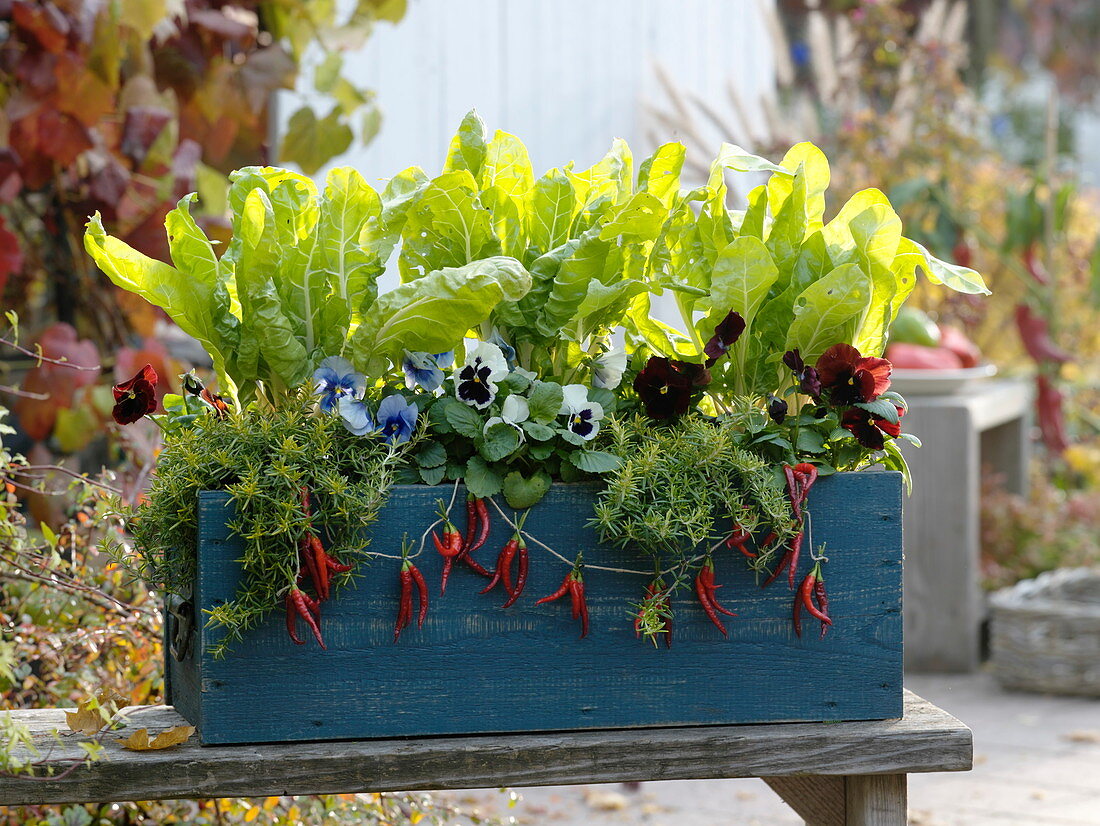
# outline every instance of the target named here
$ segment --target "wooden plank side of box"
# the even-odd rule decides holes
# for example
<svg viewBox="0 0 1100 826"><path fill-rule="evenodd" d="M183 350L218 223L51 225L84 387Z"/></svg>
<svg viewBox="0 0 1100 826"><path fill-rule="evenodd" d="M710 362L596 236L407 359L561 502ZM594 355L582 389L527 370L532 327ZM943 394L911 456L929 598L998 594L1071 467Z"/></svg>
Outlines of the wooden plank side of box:
<svg viewBox="0 0 1100 826"><path fill-rule="evenodd" d="M784 579L762 590L734 551L715 554L721 599L740 616L727 619L728 639L709 623L693 595L685 591L675 601L674 641L670 650L634 638L630 605L640 600L647 577L585 569L592 633L582 641L566 600L536 607L535 600L555 590L569 567L534 545L527 591L512 608L501 610L502 591L478 595L486 580L457 565L444 598L438 595L442 560L433 549L416 559L431 587L431 608L422 631L411 625L394 644L393 626L398 604L398 561L381 559L372 563L355 587L342 590L324 607L325 652L312 643L298 647L288 639L281 611L246 636L226 659L216 661L205 652L216 631L204 628L188 660L171 664L174 703L200 727L204 744L622 727L886 719L902 715L901 569L901 479L897 473L851 473L821 479L810 497L812 543L825 546L833 628L821 641L818 622L806 617L802 639L795 637L790 620L793 596ZM593 487L557 484L530 514L525 529L570 559L581 549L591 563L639 571L650 567L639 553L600 547L587 523L592 514ZM206 492L200 495L199 606L204 611L233 597L243 547L225 526L232 513L225 493ZM433 519L436 500L451 495L447 487L397 486L373 530L372 548L396 555L404 532L418 536ZM497 518L490 539L477 555L489 568L509 532ZM806 542L799 577L809 569Z"/></svg>

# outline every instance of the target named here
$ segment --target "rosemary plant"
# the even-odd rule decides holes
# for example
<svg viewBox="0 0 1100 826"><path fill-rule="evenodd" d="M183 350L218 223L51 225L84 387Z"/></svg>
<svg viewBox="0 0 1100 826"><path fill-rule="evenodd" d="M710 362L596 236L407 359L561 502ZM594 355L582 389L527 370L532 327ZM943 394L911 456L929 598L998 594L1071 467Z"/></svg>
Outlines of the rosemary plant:
<svg viewBox="0 0 1100 826"><path fill-rule="evenodd" d="M235 599L212 610L208 622L227 631L212 653L223 656L244 631L258 624L295 582L299 572L298 541L307 529L300 499L303 486L313 493L312 527L323 535L332 555L345 563L356 562L351 572L337 575L336 584L348 581L368 560L369 529L386 500L394 475L419 437L394 445L379 439L350 439L339 417L312 414L303 398L300 403L269 410L198 416L192 425L175 433L161 454L147 501L128 517L139 555L120 559L138 576L167 593L190 597L196 566L198 492L220 488L228 491L238 515L230 527L244 540L243 577Z"/></svg>

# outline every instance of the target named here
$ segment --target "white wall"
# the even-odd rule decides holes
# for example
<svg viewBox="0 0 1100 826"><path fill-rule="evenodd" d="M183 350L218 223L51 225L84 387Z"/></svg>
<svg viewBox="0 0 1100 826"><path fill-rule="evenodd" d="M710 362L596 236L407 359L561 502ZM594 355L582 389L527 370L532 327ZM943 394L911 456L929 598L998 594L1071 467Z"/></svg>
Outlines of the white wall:
<svg viewBox="0 0 1100 826"><path fill-rule="evenodd" d="M363 51L347 58L347 66L359 82L376 90L385 116L381 132L369 147L355 147L337 161L358 167L371 182L386 178L409 165L420 165L433 175L440 170L450 138L466 110L476 108L491 129L500 128L518 135L529 148L536 174L574 159L582 168L601 158L613 137L626 137L638 159L653 149L642 137L651 126L641 102L666 103L652 65L659 60L679 88L725 105L725 85L730 76L751 106L762 89L773 84L771 45L757 4L773 0L410 0L407 17L395 26L380 23ZM279 109L284 118L296 107L298 101L288 98ZM678 136L661 129L666 140Z"/></svg>

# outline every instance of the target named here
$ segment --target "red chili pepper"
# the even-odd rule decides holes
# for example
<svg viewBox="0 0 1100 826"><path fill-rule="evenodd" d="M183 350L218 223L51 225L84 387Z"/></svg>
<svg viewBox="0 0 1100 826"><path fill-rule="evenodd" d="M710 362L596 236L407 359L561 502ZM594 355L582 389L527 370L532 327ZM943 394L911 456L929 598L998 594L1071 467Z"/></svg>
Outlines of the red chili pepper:
<svg viewBox="0 0 1100 826"><path fill-rule="evenodd" d="M483 546L488 537L491 527L491 520L489 511L484 499L468 497L467 506L468 519L472 520L468 523L465 555L477 550ZM473 531L470 526L476 522L477 526L477 537L473 539Z"/></svg>
<svg viewBox="0 0 1100 826"><path fill-rule="evenodd" d="M553 593L536 601L536 605L558 600L568 594L571 599L572 615L574 619L581 618L582 628L581 639L588 635L589 627L589 617L586 602L582 571L583 567L583 557L579 554L572 570L567 574L559 588Z"/></svg>
<svg viewBox="0 0 1100 826"><path fill-rule="evenodd" d="M352 570L352 565L338 562L338 561L326 552L325 555L325 560L328 570L333 573L345 573Z"/></svg>
<svg viewBox="0 0 1100 826"><path fill-rule="evenodd" d="M304 568L314 586L320 596L320 588L317 584L320 579L320 575L317 571L316 566L316 557L313 552L308 536L303 536L299 542L300 565Z"/></svg>
<svg viewBox="0 0 1100 826"><path fill-rule="evenodd" d="M664 591L665 586L663 581L659 576L647 584L644 603L652 600ZM640 609L633 622L633 626L637 637L641 638L642 610ZM668 598L666 593L655 604L660 608L667 608L668 604ZM664 632L668 633L670 638L671 633L668 619L666 616ZM670 639L666 637L666 645L670 645Z"/></svg>
<svg viewBox="0 0 1100 826"><path fill-rule="evenodd" d="M727 548L731 548L737 547L741 554L748 558L752 559L757 557L757 553L749 550L747 546L748 541L752 538L750 533L739 524L735 524L730 535L725 541Z"/></svg>
<svg viewBox="0 0 1100 826"><path fill-rule="evenodd" d="M287 630L290 637L293 642L298 645L304 645L306 642L297 636L296 627L296 618L297 610L290 590L285 596L286 624Z"/></svg>
<svg viewBox="0 0 1100 826"><path fill-rule="evenodd" d="M712 581L708 584L707 565L706 561L696 577L694 582L696 595L708 618L720 631L724 636L728 636L727 630L719 618L714 605L711 601L710 592Z"/></svg>
<svg viewBox="0 0 1100 826"><path fill-rule="evenodd" d="M736 613L728 610L720 605L716 597L716 592L718 588L723 587L715 584L715 570L712 558L708 557L701 572L705 577L704 583L706 588L708 597L711 603L717 611L731 617L737 617Z"/></svg>
<svg viewBox="0 0 1100 826"><path fill-rule="evenodd" d="M819 576L814 587L814 595L817 600L821 612L828 615L828 609L829 603L823 578ZM823 639L831 623L822 622L820 635L819 639Z"/></svg>
<svg viewBox="0 0 1100 826"><path fill-rule="evenodd" d="M806 575L801 584L798 593L794 602L793 615L794 628L796 635L801 636L800 610L804 607L809 613L820 621L824 626L831 625L831 619L813 603L813 597L820 572L820 562Z"/></svg>
<svg viewBox="0 0 1100 826"><path fill-rule="evenodd" d="M581 619L582 627L581 639L585 638L589 631L589 616L585 596L585 589L584 582L577 574L578 578L572 580L569 587L570 591L575 607L574 619L578 616Z"/></svg>
<svg viewBox="0 0 1100 826"><path fill-rule="evenodd" d="M475 533L479 525L479 518L476 507L475 498L472 494L468 493L466 503L467 523L462 556L466 555L473 549L473 545Z"/></svg>
<svg viewBox="0 0 1100 826"><path fill-rule="evenodd" d="M498 583L503 581L505 589L510 597L512 593L511 564L519 545L519 537L517 533L506 543L498 555L496 565L490 582L480 593L484 594L493 589Z"/></svg>
<svg viewBox="0 0 1100 826"><path fill-rule="evenodd" d="M527 582L529 565L529 556L527 547L525 541L520 537L518 545L518 576L514 587L508 600L504 603L503 607L506 608L515 603L522 593Z"/></svg>
<svg viewBox="0 0 1100 826"><path fill-rule="evenodd" d="M551 594L536 601L536 605L555 601L565 596L569 591L569 585L572 575L571 571L565 578L559 588Z"/></svg>
<svg viewBox="0 0 1100 826"><path fill-rule="evenodd" d="M442 540L434 531L432 537L436 548L444 558L444 563L441 584L441 595L445 594L447 584L452 568L454 560L462 552L463 546L462 537L457 528L444 517L443 535Z"/></svg>
<svg viewBox="0 0 1100 826"><path fill-rule="evenodd" d="M326 561L327 555L319 538L315 535L310 535L308 539L315 560L314 565L318 577L314 582L320 600L327 600L330 596L329 568Z"/></svg>
<svg viewBox="0 0 1100 826"><path fill-rule="evenodd" d="M290 603L295 610L296 615L304 620L322 649L328 650L323 640L318 622L311 612L304 593L299 588L292 588L289 593ZM288 620L288 628L292 624L292 620ZM297 642L296 636L292 634L292 638Z"/></svg>
<svg viewBox="0 0 1100 826"><path fill-rule="evenodd" d="M420 602L418 616L418 629L422 628L424 622L427 614L429 603L429 591L425 579L422 574L414 564L407 560L406 563L418 590L418 595Z"/></svg>
<svg viewBox="0 0 1100 826"><path fill-rule="evenodd" d="M410 622L413 578L407 560L404 560L399 574L400 582L399 610L395 624L394 635L394 642L396 643L402 630Z"/></svg>
<svg viewBox="0 0 1100 826"><path fill-rule="evenodd" d="M795 572L803 539L803 534L800 530L790 541L787 549L773 573L764 581L762 587L766 587L776 580L785 569L788 573L789 587L793 589Z"/></svg>

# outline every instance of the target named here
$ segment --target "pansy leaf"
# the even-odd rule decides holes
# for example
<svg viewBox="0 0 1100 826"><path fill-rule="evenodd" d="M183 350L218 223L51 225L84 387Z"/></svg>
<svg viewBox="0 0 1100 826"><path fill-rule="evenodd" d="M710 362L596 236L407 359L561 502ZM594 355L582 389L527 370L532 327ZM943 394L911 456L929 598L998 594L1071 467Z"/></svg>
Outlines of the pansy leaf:
<svg viewBox="0 0 1100 826"><path fill-rule="evenodd" d="M814 429L806 428L798 431L796 442L796 449L801 452L815 454L824 452L825 448L825 440L824 435L819 431Z"/></svg>
<svg viewBox="0 0 1100 826"><path fill-rule="evenodd" d="M524 393L531 385L531 380L524 375L518 372L512 372L498 383L498 386L512 393Z"/></svg>
<svg viewBox="0 0 1100 826"><path fill-rule="evenodd" d="M420 467L419 471L419 475L425 484L430 485L437 485L443 480L446 474L446 466L441 464L433 467Z"/></svg>
<svg viewBox="0 0 1100 826"><path fill-rule="evenodd" d="M532 421L522 422L523 429L530 438L540 442L544 442L553 438L555 434L555 430L544 424Z"/></svg>
<svg viewBox="0 0 1100 826"><path fill-rule="evenodd" d="M531 421L542 423L552 422L558 416L563 400L563 391L561 385L554 382L544 381L537 381L534 386L529 397L529 411Z"/></svg>
<svg viewBox="0 0 1100 826"><path fill-rule="evenodd" d="M498 422L489 427L485 433L483 441L479 449L480 454L489 462L501 461L518 449L520 445L519 433L515 427L505 422Z"/></svg>
<svg viewBox="0 0 1100 826"><path fill-rule="evenodd" d="M445 448L438 442L429 442L415 454L415 459L418 465L423 468L434 468L442 465L446 462L447 456Z"/></svg>
<svg viewBox="0 0 1100 826"><path fill-rule="evenodd" d="M479 438L482 434L484 422L481 416L469 406L450 397L441 401L438 406L443 406L443 411L448 423L459 434L471 439Z"/></svg>
<svg viewBox="0 0 1100 826"><path fill-rule="evenodd" d="M538 503L549 490L551 485L551 476L543 470L539 470L529 477L525 477L517 471L510 472L503 480L503 489L505 498L510 507L519 510L529 508Z"/></svg>
<svg viewBox="0 0 1100 826"><path fill-rule="evenodd" d="M557 431L559 436L565 441L577 447L585 447L588 443L583 437L569 429L562 428Z"/></svg>
<svg viewBox="0 0 1100 826"><path fill-rule="evenodd" d="M857 402L854 406L864 410L870 413L874 416L885 420L892 424L897 424L900 419L897 409L891 401L880 398L870 402Z"/></svg>
<svg viewBox="0 0 1100 826"><path fill-rule="evenodd" d="M622 464L622 460L617 456L609 452L593 450L573 451L569 455L569 462L579 469L588 473L600 474L607 473L616 469Z"/></svg>
<svg viewBox="0 0 1100 826"><path fill-rule="evenodd" d="M501 476L497 473L478 455L470 458L466 465L464 479L467 490L477 498L486 498L500 493L502 485Z"/></svg>
<svg viewBox="0 0 1100 826"><path fill-rule="evenodd" d="M548 441L546 442L529 444L527 452L530 457L536 461L542 462L555 453L556 449L552 443Z"/></svg>

